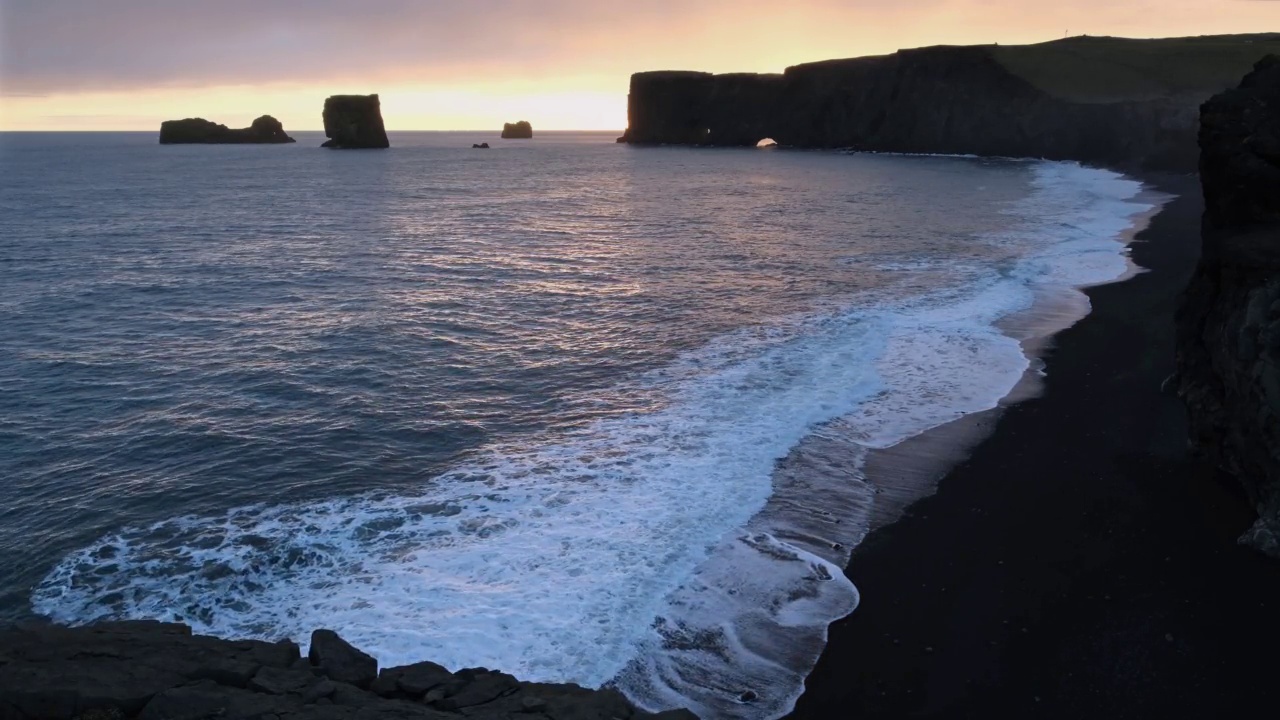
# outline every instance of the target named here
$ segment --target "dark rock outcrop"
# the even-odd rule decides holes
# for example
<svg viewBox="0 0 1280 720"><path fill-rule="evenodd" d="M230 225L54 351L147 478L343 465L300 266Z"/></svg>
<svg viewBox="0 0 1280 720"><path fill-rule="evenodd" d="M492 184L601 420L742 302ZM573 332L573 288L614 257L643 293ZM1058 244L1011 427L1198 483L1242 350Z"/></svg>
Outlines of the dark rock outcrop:
<svg viewBox="0 0 1280 720"><path fill-rule="evenodd" d="M390 147L381 113L379 95L336 95L326 99L323 112L325 134L328 139L321 147L340 149L380 149Z"/></svg>
<svg viewBox="0 0 1280 720"><path fill-rule="evenodd" d="M367 689L378 676L378 664L374 658L352 646L332 631L322 629L313 631L308 657L312 665L320 669L322 673L334 680Z"/></svg>
<svg viewBox="0 0 1280 720"><path fill-rule="evenodd" d="M143 720L244 720L274 717L295 720L509 720L515 716L540 720L697 720L684 710L654 715L637 710L614 690L591 691L577 686L520 682L509 675L480 668L452 672L432 663L385 669L371 680L377 662L328 631L316 631L309 659L301 658L298 646L291 642L230 641L194 635L186 625L149 622L119 622L76 628L47 625L0 630L0 720L71 720L75 718L139 718Z"/></svg>
<svg viewBox="0 0 1280 720"><path fill-rule="evenodd" d="M254 120L249 128L231 129L224 125L200 118L166 121L161 124L159 144L267 144L292 143L297 141L285 133L281 122L267 114Z"/></svg>
<svg viewBox="0 0 1280 720"><path fill-rule="evenodd" d="M506 139L533 139L533 130L531 124L527 121L522 121L514 123L506 123L501 134L501 138Z"/></svg>
<svg viewBox="0 0 1280 720"><path fill-rule="evenodd" d="M1178 389L1188 408L1192 446L1239 479L1259 514L1259 520L1240 540L1280 559L1280 55L1264 58L1238 88L1212 98L1202 106L1199 139L1201 151L1200 170L1206 205L1202 226L1202 257L1182 301L1178 319Z"/></svg>
<svg viewBox="0 0 1280 720"><path fill-rule="evenodd" d="M1178 58L1176 41L1077 40L1007 49L996 46L936 47L900 51L892 55L820 62L790 67L781 75L726 74L668 71L636 73L630 81L629 128L620 141L638 144L685 144L752 147L765 137L790 147L937 154L967 154L1073 160L1125 168L1195 170L1198 103L1229 85L1225 78L1219 86L1208 71L1178 68L1179 78L1138 77L1123 91L1108 91L1105 68L1110 61L1118 74L1130 57L1142 57L1155 41ZM1271 36L1258 36L1259 46L1239 39L1231 57L1248 57L1231 82L1262 54L1277 40ZM1072 72L1072 53L1078 50L1102 65L1097 83L1089 73ZM1193 49L1208 41L1178 40ZM1043 71L1045 66L1062 66L1061 70ZM1158 67L1145 74L1160 75Z"/></svg>
<svg viewBox="0 0 1280 720"><path fill-rule="evenodd" d="M483 143L473 144L471 149L490 149L490 145L486 142Z"/></svg>

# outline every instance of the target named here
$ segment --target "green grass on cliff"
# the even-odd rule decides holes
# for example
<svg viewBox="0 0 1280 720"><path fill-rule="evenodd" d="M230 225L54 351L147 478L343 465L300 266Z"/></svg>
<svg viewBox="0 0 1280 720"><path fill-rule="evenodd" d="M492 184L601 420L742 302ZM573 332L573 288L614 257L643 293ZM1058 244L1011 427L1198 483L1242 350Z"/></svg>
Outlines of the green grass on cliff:
<svg viewBox="0 0 1280 720"><path fill-rule="evenodd" d="M1233 35L1145 40L1103 37L1077 37L1033 45L992 47L993 56L1011 72L1027 80L1049 94L1072 101L1094 103L1169 98L1203 100L1224 89L1236 86L1258 60L1269 53L1280 54L1280 33Z"/></svg>

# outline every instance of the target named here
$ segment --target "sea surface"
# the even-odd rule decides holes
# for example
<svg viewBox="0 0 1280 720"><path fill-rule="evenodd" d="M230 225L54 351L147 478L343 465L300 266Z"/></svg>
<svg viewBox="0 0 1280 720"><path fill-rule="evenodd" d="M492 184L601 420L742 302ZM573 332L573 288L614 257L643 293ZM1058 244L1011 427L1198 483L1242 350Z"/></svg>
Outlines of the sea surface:
<svg viewBox="0 0 1280 720"><path fill-rule="evenodd" d="M1128 270L1123 234L1153 205L1136 181L1069 163L746 149L636 148L613 144L613 134L541 134L534 141L503 141L484 133L393 133L391 151L321 151L315 132L285 146L158 146L154 134L0 134L0 621L40 613L71 624L102 618L159 618L186 622L205 634L306 640L314 627L331 627L390 666L421 660L498 668L528 679L616 685L649 709L688 706L710 718L773 718L792 707L835 619L855 610L860 592L841 570L870 525L879 489L862 471L865 454L998 404L1034 365L1007 323L1043 297L1081 297L1073 288L1113 280Z"/></svg>

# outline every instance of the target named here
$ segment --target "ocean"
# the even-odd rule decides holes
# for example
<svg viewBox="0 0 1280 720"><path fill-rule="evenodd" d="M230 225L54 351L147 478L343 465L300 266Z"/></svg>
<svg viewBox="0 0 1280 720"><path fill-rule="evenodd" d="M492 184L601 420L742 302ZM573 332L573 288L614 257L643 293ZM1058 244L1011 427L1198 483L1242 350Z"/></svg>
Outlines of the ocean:
<svg viewBox="0 0 1280 720"><path fill-rule="evenodd" d="M637 148L613 143L614 133L544 133L531 142L474 133L393 133L391 151L321 151L316 132L283 146L159 146L153 133L6 133L0 144L0 621L39 613L69 624L108 618L164 618L216 636L307 639L312 628L330 627L389 666L429 659L450 667L491 666L527 679L616 686L647 709L687 706L709 718L773 719L792 707L835 619L855 611L860 591L842 569L875 520L882 487L863 470L868 454L997 405L1040 367L1029 347L1058 326L1043 323L1045 306L1088 308L1080 288L1127 274L1126 237L1160 202L1133 179L1069 163L760 149Z"/></svg>

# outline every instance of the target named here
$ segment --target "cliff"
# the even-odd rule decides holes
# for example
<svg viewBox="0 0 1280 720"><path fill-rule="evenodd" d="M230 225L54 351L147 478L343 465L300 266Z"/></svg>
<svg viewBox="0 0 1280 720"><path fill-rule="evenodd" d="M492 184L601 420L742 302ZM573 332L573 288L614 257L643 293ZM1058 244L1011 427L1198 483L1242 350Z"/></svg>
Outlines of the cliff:
<svg viewBox="0 0 1280 720"><path fill-rule="evenodd" d="M316 631L306 658L294 642L231 641L194 635L186 625L149 622L120 622L77 628L46 626L15 628L0 632L0 720L138 719L143 720L285 718L292 720L507 720L518 716L534 720L697 720L685 710L654 714L638 711L616 690L586 690L578 686L521 682L508 675L479 668L452 672L430 662L378 671L377 662L330 631Z"/></svg>
<svg viewBox="0 0 1280 720"><path fill-rule="evenodd" d="M166 121L161 124L159 144L253 144L292 143L296 141L285 133L281 122L267 114L254 120L249 128L235 129L200 118Z"/></svg>
<svg viewBox="0 0 1280 720"><path fill-rule="evenodd" d="M328 140L321 147L340 149L380 149L390 147L380 109L380 100L378 94L368 95L338 95L327 98L324 105L323 119L325 133Z"/></svg>
<svg viewBox="0 0 1280 720"><path fill-rule="evenodd" d="M968 154L1074 160L1126 168L1194 170L1198 103L1232 84L1267 50L1280 52L1280 34L1143 41L1112 38L1076 38L1033 46L946 46L900 51L891 55L819 62L791 67L780 75L724 74L665 71L633 74L629 97L629 128L621 140L637 144L690 144L751 147L767 137L785 146L913 153Z"/></svg>
<svg viewBox="0 0 1280 720"><path fill-rule="evenodd" d="M1238 88L1214 97L1201 107L1200 170L1206 206L1202 224L1202 257L1183 298L1178 318L1178 386L1189 412L1192 447L1238 478L1259 513L1259 520L1240 540L1280 559L1280 57L1269 56L1258 64Z"/></svg>
<svg viewBox="0 0 1280 720"><path fill-rule="evenodd" d="M520 121L516 123L505 123L501 134L501 138L506 139L532 139L533 135L533 130L531 124L527 121Z"/></svg>

